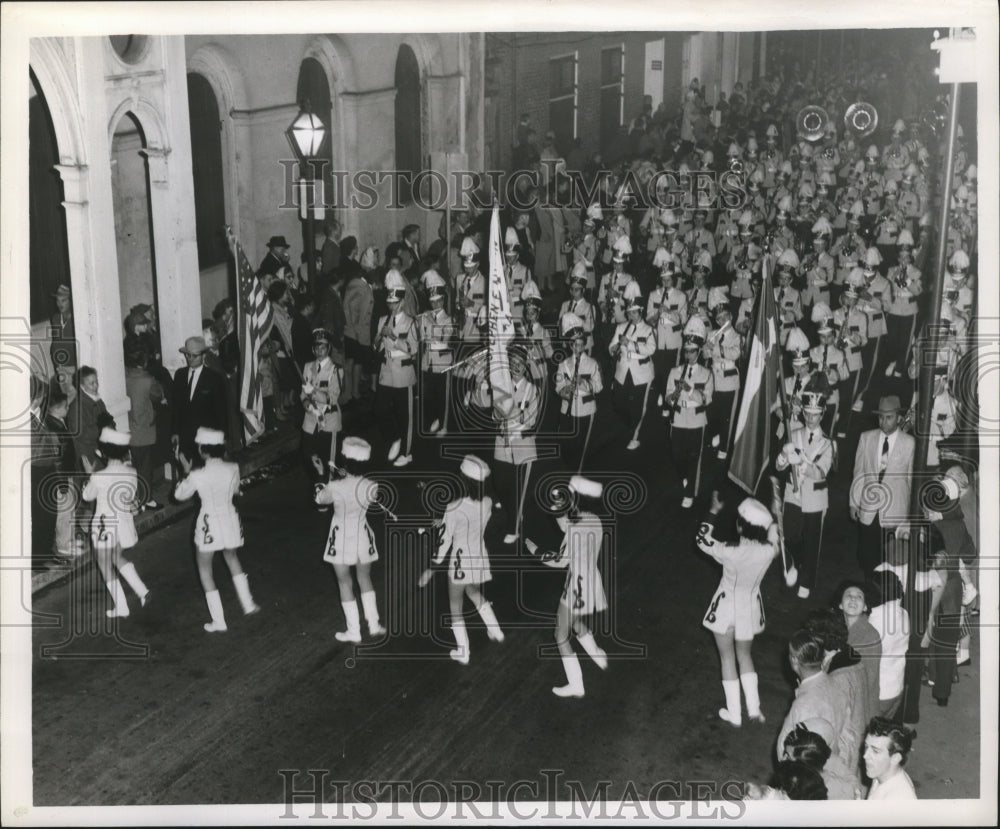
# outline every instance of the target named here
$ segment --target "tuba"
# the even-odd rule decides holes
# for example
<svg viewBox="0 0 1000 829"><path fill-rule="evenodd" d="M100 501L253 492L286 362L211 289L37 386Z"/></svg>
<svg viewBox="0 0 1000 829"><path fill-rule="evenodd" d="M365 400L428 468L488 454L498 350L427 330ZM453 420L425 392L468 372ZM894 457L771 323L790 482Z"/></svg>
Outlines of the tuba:
<svg viewBox="0 0 1000 829"><path fill-rule="evenodd" d="M874 132L878 124L878 113L874 106L867 102L859 101L850 105L844 113L844 124L846 128L859 138L866 137Z"/></svg>
<svg viewBox="0 0 1000 829"><path fill-rule="evenodd" d="M828 113L822 107L815 105L808 105L799 110L796 116L796 127L799 134L808 142L815 142L822 138L830 121Z"/></svg>

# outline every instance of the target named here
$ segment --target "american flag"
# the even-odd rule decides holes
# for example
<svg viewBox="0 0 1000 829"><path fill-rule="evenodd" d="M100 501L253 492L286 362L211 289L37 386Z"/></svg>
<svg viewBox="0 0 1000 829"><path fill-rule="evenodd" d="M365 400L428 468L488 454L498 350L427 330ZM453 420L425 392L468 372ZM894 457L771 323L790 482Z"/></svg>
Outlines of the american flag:
<svg viewBox="0 0 1000 829"><path fill-rule="evenodd" d="M240 406L246 443L250 444L263 433L263 401L259 373L259 346L269 334L274 319L271 305L242 247L236 238L229 232L228 237L237 264L239 297L239 339L241 359L240 370Z"/></svg>

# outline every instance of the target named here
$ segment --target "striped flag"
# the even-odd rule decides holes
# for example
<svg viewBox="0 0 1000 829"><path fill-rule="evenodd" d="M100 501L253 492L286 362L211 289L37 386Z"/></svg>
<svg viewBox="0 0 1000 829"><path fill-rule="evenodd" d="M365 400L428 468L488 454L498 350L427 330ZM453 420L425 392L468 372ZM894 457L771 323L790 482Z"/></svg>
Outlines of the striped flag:
<svg viewBox="0 0 1000 829"><path fill-rule="evenodd" d="M770 257L765 255L762 266L762 281L755 306L750 353L734 435L729 474L729 478L753 496L771 459L771 428L770 413L779 391L779 384L782 370L775 300L771 282Z"/></svg>
<svg viewBox="0 0 1000 829"><path fill-rule="evenodd" d="M513 383L510 372L507 348L515 334L504 272L504 259L500 242L500 231L499 208L495 206L492 215L489 245L488 328L489 375L492 390L492 398L495 415L502 422L508 418L513 397Z"/></svg>
<svg viewBox="0 0 1000 829"><path fill-rule="evenodd" d="M269 334L274 319L271 305L240 243L230 231L227 235L237 264L239 299L239 339L241 360L240 369L240 411L242 416L245 440L248 445L258 438L264 431L263 416L263 400L259 372L259 349L261 343Z"/></svg>

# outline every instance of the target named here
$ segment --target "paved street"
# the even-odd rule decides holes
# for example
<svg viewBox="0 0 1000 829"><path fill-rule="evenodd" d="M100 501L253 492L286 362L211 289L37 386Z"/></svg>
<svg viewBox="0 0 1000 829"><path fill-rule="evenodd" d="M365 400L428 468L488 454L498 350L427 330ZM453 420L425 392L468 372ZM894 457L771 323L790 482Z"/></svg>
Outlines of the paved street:
<svg viewBox="0 0 1000 829"><path fill-rule="evenodd" d="M766 724L735 730L716 717L723 702L713 638L699 623L719 577L718 567L690 543L704 504L682 513L679 482L666 456L665 428L650 416L640 452L624 452L624 430L606 410L595 428L594 476L618 477L640 494L613 500L620 512L603 555L610 609L598 623L598 639L613 657L606 675L583 657L585 699L559 700L549 689L565 682L559 659L545 653L564 576L499 543L506 528L495 520L488 531L495 576L487 591L508 639L497 645L470 619L472 659L466 668L449 660L450 632L440 621L448 603L443 572L422 592L415 584L429 557L429 536L413 529L427 523L435 489L418 487L439 445L423 443L405 477L381 462L382 480L397 481L399 525L373 520L383 556L373 571L388 638L355 649L332 636L344 626L334 573L320 558L329 519L309 506L304 475L297 469L249 491L240 504L247 542L240 556L262 613L244 619L222 560L215 567L230 631L210 636L201 629L208 616L194 566L190 516L142 540L133 558L154 596L114 627L102 631L105 592L93 567L35 596L35 612L62 619L55 627L36 625L33 702L35 805L283 803L283 769L329 769L331 780L477 781L489 798L486 780L536 780L542 798L571 796L563 784L546 790L542 770L558 770L591 792L599 780L611 780L606 798L620 797L630 782L643 798L657 781L764 781L771 772L772 744L793 694L785 644L809 608L821 606L826 594L804 603L784 586L780 564L774 563L763 584L769 627L754 643ZM947 709L936 708L925 692L915 750L907 767L921 798L978 796L979 653L976 648ZM843 460L835 482L820 576L829 587L854 572L854 526L846 518L845 492L851 464ZM532 511L527 533L541 543L559 543L555 523ZM535 480L559 468L553 460L536 465ZM538 790L523 789L517 797L538 800Z"/></svg>

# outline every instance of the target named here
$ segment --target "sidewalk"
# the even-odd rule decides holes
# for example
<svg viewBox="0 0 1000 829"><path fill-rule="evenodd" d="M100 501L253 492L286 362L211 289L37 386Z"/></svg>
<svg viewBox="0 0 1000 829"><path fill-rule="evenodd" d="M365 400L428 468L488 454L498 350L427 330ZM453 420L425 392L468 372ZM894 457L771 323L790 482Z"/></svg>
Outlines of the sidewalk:
<svg viewBox="0 0 1000 829"><path fill-rule="evenodd" d="M297 423L290 422L282 424L272 437L242 450L234 457L240 466L241 482L244 487L258 482L254 474L286 456L297 453L301 433ZM197 510L198 503L197 499L176 503L171 497L173 482L161 483L154 494L163 506L157 510L143 512L135 517L136 530L141 538ZM75 560L44 570L32 572L31 591L33 595L46 588L59 583L92 564L94 558L90 555L81 555Z"/></svg>

